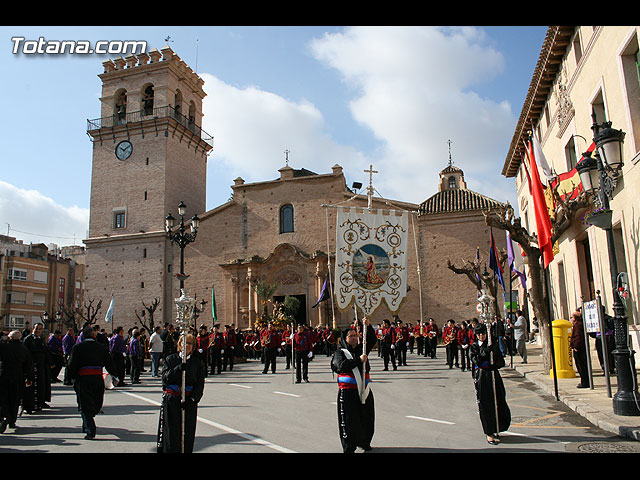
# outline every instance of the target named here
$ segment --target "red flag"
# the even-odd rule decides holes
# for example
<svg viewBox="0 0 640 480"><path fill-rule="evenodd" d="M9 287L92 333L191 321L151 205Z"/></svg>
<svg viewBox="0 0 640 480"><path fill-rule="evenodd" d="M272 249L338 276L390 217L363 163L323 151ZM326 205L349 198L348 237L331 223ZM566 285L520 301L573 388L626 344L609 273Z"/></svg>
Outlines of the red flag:
<svg viewBox="0 0 640 480"><path fill-rule="evenodd" d="M542 251L544 268L546 269L554 257L553 250L553 246L551 241L552 235L552 227L548 209L545 198L544 189L540 178L532 145L530 139L527 146L531 169L530 173L531 177L531 185L534 207L535 218L539 247Z"/></svg>

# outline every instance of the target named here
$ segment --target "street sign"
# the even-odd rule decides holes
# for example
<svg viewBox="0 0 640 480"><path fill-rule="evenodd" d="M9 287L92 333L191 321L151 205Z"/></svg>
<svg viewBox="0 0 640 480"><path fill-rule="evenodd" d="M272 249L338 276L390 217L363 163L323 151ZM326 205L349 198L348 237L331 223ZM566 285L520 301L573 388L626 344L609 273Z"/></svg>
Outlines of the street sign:
<svg viewBox="0 0 640 480"><path fill-rule="evenodd" d="M595 300L587 302L583 303L583 318L585 330L589 333L596 333L600 331L600 312L598 306L598 302Z"/></svg>

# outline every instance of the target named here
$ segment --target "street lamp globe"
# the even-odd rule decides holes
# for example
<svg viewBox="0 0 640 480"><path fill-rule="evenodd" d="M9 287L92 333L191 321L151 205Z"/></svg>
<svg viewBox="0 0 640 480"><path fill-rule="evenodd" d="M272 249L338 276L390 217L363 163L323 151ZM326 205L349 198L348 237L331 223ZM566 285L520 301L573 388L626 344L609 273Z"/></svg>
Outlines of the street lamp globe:
<svg viewBox="0 0 640 480"><path fill-rule="evenodd" d="M184 216L186 211L186 205L181 201L178 206L178 213L180 216Z"/></svg>
<svg viewBox="0 0 640 480"><path fill-rule="evenodd" d="M173 228L175 220L175 219L170 213L166 216L165 221L165 229L168 233Z"/></svg>
<svg viewBox="0 0 640 480"><path fill-rule="evenodd" d="M194 215L191 220L191 229L192 233L195 233L197 230L199 226L199 222L200 220L198 216L196 215Z"/></svg>
<svg viewBox="0 0 640 480"><path fill-rule="evenodd" d="M585 152L583 155L583 159L576 165L576 169L578 172L585 192L592 195L596 193L599 187L599 173L597 167L597 160L591 156L591 152Z"/></svg>
<svg viewBox="0 0 640 480"><path fill-rule="evenodd" d="M617 129L611 128L611 121L602 123L603 128L599 128L594 138L598 152L605 165L606 165L615 171L619 171L623 167L622 144L626 133Z"/></svg>

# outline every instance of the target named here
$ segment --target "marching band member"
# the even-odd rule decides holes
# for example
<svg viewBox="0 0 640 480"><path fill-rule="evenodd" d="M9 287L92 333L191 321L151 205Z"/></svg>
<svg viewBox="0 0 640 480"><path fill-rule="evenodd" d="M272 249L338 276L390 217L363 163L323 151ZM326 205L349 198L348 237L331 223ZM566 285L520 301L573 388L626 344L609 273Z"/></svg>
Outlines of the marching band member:
<svg viewBox="0 0 640 480"><path fill-rule="evenodd" d="M288 324L286 328L282 334L282 338L281 345L284 349L286 361L286 368L287 370L291 368L292 358L292 348L291 337L294 333Z"/></svg>
<svg viewBox="0 0 640 480"><path fill-rule="evenodd" d="M383 323L381 343L382 355L384 363L384 371L388 371L389 359L392 363L393 371L397 370L395 355L394 351L395 349L396 333L388 319L384 319Z"/></svg>
<svg viewBox="0 0 640 480"><path fill-rule="evenodd" d="M210 340L211 342L210 336L205 325L201 325L199 334L196 338L197 350L202 356L205 367L205 373L208 369L209 355Z"/></svg>
<svg viewBox="0 0 640 480"><path fill-rule="evenodd" d="M333 330L328 327L326 324L322 334L324 342L325 349L325 353L327 357L332 356L335 350L336 346L336 339Z"/></svg>
<svg viewBox="0 0 640 480"><path fill-rule="evenodd" d="M433 318L429 318L429 323L426 327L427 337L425 343L425 351L424 355L434 359L436 358L436 351L439 332L439 329Z"/></svg>
<svg viewBox="0 0 640 480"><path fill-rule="evenodd" d="M396 345L395 352L398 366L407 366L406 360L408 343L409 343L409 336L410 338L409 330L407 326L403 324L402 320L396 317L396 326L395 330L396 336L395 347Z"/></svg>
<svg viewBox="0 0 640 480"><path fill-rule="evenodd" d="M296 383L300 383L303 378L307 383L309 382L308 373L308 364L310 359L313 354L313 346L312 333L303 324L299 324L296 332L293 338L293 352L295 356L296 379Z"/></svg>
<svg viewBox="0 0 640 480"><path fill-rule="evenodd" d="M361 447L366 451L371 450L371 441L374 435L375 417L375 411L373 394L369 385L369 376L370 366L368 360L368 356L376 341L376 335L368 318L364 316L363 321L366 327L366 352L363 351L363 344L359 342L359 335L355 328L349 327L342 332L338 348L334 354L331 363L331 368L337 375L339 389L337 400L338 426L343 453L354 453L357 447Z"/></svg>
<svg viewBox="0 0 640 480"><path fill-rule="evenodd" d="M224 354L225 344L224 335L219 330L219 324L215 324L213 333L211 333L209 346L210 358L210 374L215 374L217 369L217 374L221 374L222 368L222 355Z"/></svg>
<svg viewBox="0 0 640 480"><path fill-rule="evenodd" d="M467 325L467 322L463 321L460 328L458 330L456 337L456 341L458 346L461 363L461 371L465 371L465 369L471 370L470 355L469 346L470 348L470 343L469 329Z"/></svg>
<svg viewBox="0 0 640 480"><path fill-rule="evenodd" d="M262 346L264 353L264 368L262 373L266 374L271 367L272 373L276 374L276 358L280 350L281 337L275 328L275 325L269 323L267 328L261 337Z"/></svg>
<svg viewBox="0 0 640 480"><path fill-rule="evenodd" d="M417 323L413 329L413 335L415 344L417 348L417 355L419 356L424 354L424 349L425 337L426 333L424 330L424 325Z"/></svg>
<svg viewBox="0 0 640 480"><path fill-rule="evenodd" d="M444 344L446 348L446 353L447 363L450 369L452 369L455 361L455 366L458 367L458 357L456 337L457 333L457 328L455 324L454 320L450 319L447 324L443 329L442 336Z"/></svg>
<svg viewBox="0 0 640 480"><path fill-rule="evenodd" d="M225 343L224 353L223 360L223 371L226 371L228 364L230 372L233 370L234 362L235 349L238 343L237 342L236 334L234 330L231 325L225 325L225 331L223 335Z"/></svg>

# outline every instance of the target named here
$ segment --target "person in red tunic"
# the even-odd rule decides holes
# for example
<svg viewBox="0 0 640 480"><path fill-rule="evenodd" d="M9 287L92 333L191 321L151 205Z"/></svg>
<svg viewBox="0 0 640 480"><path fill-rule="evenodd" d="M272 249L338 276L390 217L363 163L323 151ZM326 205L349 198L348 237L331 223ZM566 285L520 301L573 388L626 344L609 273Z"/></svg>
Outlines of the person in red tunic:
<svg viewBox="0 0 640 480"><path fill-rule="evenodd" d="M237 341L236 334L234 330L231 325L225 325L225 330L224 334L225 345L223 359L223 364L222 368L225 372L228 365L231 372L233 369L234 363L235 349L237 346Z"/></svg>
<svg viewBox="0 0 640 480"><path fill-rule="evenodd" d="M458 361L457 340L456 339L458 329L455 324L454 320L450 319L447 324L443 329L442 336L444 345L446 346L447 362L451 370L455 364L456 368L459 366Z"/></svg>
<svg viewBox="0 0 640 480"><path fill-rule="evenodd" d="M429 318L429 323L426 327L427 336L425 343L425 351L424 355L434 359L436 358L436 351L439 332L439 329L433 318Z"/></svg>
<svg viewBox="0 0 640 480"><path fill-rule="evenodd" d="M224 354L225 344L224 335L219 330L219 325L215 324L213 333L210 336L209 350L210 352L210 374L215 374L217 369L217 374L221 374L222 368L222 355Z"/></svg>
<svg viewBox="0 0 640 480"><path fill-rule="evenodd" d="M281 336L277 331L274 324L269 323L267 328L261 338L264 354L264 368L262 373L264 374L268 373L269 368L271 368L271 373L276 374L276 359L281 347Z"/></svg>
<svg viewBox="0 0 640 480"><path fill-rule="evenodd" d="M205 367L205 373L208 368L209 354L210 338L209 334L205 325L201 325L199 334L196 339L197 347L197 351L201 354Z"/></svg>
<svg viewBox="0 0 640 480"><path fill-rule="evenodd" d="M308 367L309 361L313 353L313 340L311 331L306 328L304 324L299 324L293 339L293 349L295 358L296 378L296 383L301 383L303 378L305 382L309 383L308 372Z"/></svg>

